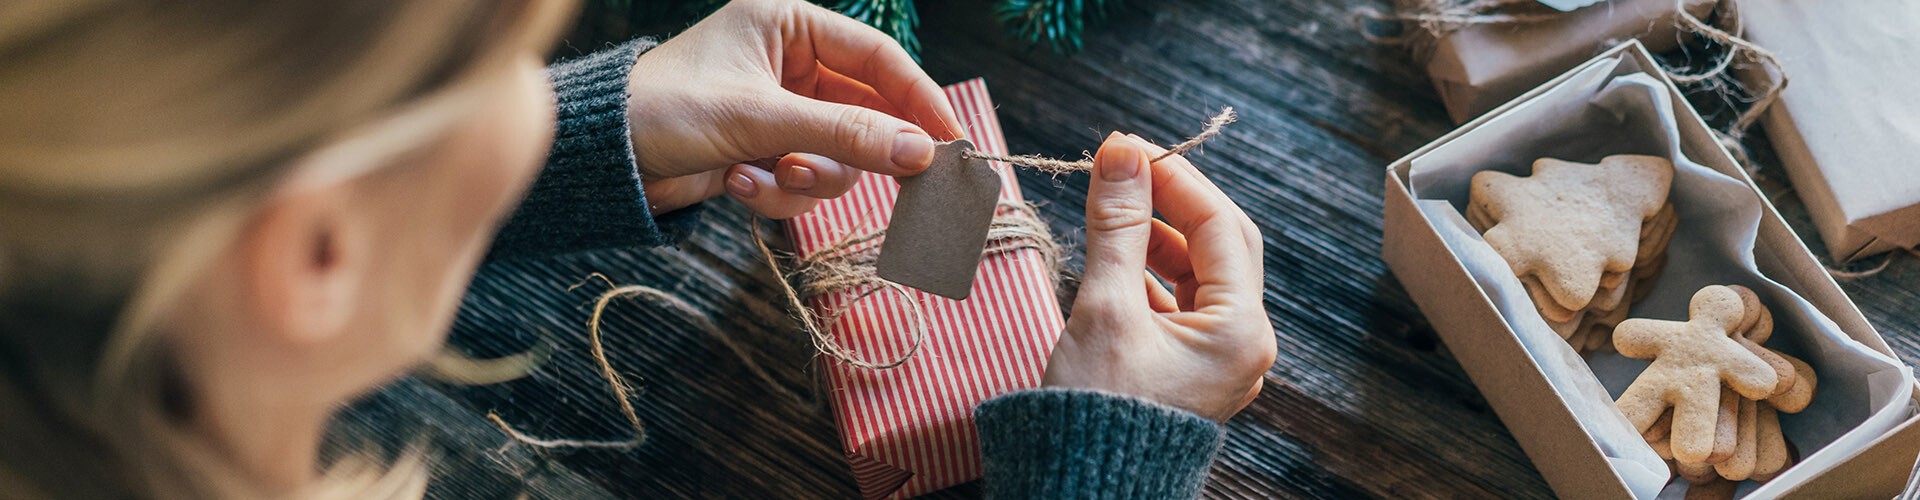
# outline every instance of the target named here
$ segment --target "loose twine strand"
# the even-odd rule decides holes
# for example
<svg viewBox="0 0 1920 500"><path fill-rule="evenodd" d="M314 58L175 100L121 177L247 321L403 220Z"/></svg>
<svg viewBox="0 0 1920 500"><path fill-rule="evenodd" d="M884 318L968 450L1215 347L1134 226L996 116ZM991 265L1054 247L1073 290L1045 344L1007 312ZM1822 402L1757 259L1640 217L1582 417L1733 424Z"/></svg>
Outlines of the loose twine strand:
<svg viewBox="0 0 1920 500"><path fill-rule="evenodd" d="M711 322L699 309L677 296L656 288L640 285L614 286L612 281L602 274L594 273L587 280L597 278L614 287L598 296L595 300L588 324L588 342L590 358L595 362L600 375L608 384L610 393L618 404L620 414L633 430L633 437L621 440L546 439L530 436L514 428L493 412L487 413L487 419L519 442L534 447L550 449L630 449L644 442L648 432L632 403L633 385L609 362L602 338L603 316L612 302L621 298L636 297L654 301L680 313L702 331L717 339L741 361L744 368L767 386L797 401L805 400L777 382L768 371L759 365L738 342ZM585 285L584 281L567 289L571 291Z"/></svg>
<svg viewBox="0 0 1920 500"><path fill-rule="evenodd" d="M1887 270L1893 261L1903 257L1898 253L1889 253L1879 264L1865 270L1855 271L1840 268L1828 263L1825 257L1815 257L1824 269L1834 278L1838 280L1852 280L1870 277ZM1791 185L1773 194L1769 195L1768 200L1773 205L1779 205L1782 197L1796 193ZM1900 248L1906 255L1920 260L1920 249L1910 248ZM1838 264L1842 266L1847 266L1847 264Z"/></svg>
<svg viewBox="0 0 1920 500"><path fill-rule="evenodd" d="M885 228L857 228L834 243L796 258L793 271L785 271L763 237L756 216L749 223L751 237L764 262L774 271L789 310L809 336L816 351L858 368L877 371L897 367L909 361L923 346L930 327L922 304L905 287L878 277L875 267ZM746 369L767 385L798 401L805 399L783 387L742 348L695 307L668 292L642 285L618 286L600 295L595 301L588 325L590 355L619 405L620 414L634 430L633 438L618 440L545 439L520 432L491 411L486 418L518 442L542 449L630 449L644 442L647 432L632 403L633 386L608 362L601 334L603 313L615 299L634 296L652 299L684 314L698 328L721 340L743 363ZM884 290L902 297L915 325L912 345L906 353L885 362L868 361L833 339L828 331L855 304ZM1062 270L1062 250L1031 203L1000 200L990 226L982 257L1033 249L1048 266L1050 286L1057 286ZM540 364L517 359L510 361L517 369L487 365L487 369L460 370L473 362L450 362L446 380L494 383L521 377ZM1092 159L1070 162L1030 155L1006 156L977 153L969 157L1003 162L1055 174L1092 170ZM1211 118L1200 133L1151 160L1155 162L1189 151L1218 134L1237 118L1230 106ZM804 303L810 299L849 290L859 290L839 307L819 316ZM597 273L589 276L613 284L611 280ZM801 283L797 289L789 280Z"/></svg>
<svg viewBox="0 0 1920 500"><path fill-rule="evenodd" d="M1860 271L1851 271L1823 264L1829 274L1837 279L1850 280L1871 277L1887 270L1892 262L1901 258L1903 254L1889 252L1876 266ZM1913 248L1901 248L1900 250L1907 256L1920 259L1920 251Z"/></svg>
<svg viewBox="0 0 1920 500"><path fill-rule="evenodd" d="M1056 175L1077 172L1091 171L1094 165L1091 155L1083 152L1084 159L1073 161L1066 161L1035 155L1000 155L974 150L962 152L966 158L1005 162L1012 165L1025 167ZM1201 132L1178 144L1164 153L1153 158L1150 162L1157 162L1175 155L1180 155L1197 147L1221 133L1225 126L1237 121L1237 116L1232 107L1224 107L1219 113L1211 117L1203 127Z"/></svg>
<svg viewBox="0 0 1920 500"><path fill-rule="evenodd" d="M1390 14L1373 8L1363 8L1354 12L1355 19L1361 28L1359 32L1363 37L1376 43L1407 43L1412 41L1411 33L1394 36L1379 36L1366 29L1366 22L1411 22L1417 24L1423 33L1434 38L1442 37L1466 26L1496 24L1526 24L1551 20L1561 17L1564 13L1548 9L1536 0L1423 0L1416 8Z"/></svg>

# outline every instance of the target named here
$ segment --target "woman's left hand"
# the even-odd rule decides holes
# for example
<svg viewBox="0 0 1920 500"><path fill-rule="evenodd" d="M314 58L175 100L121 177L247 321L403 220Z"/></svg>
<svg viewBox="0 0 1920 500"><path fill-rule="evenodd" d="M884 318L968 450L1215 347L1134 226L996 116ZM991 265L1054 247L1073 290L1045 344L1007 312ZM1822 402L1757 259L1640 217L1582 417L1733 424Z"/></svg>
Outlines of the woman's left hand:
<svg viewBox="0 0 1920 500"><path fill-rule="evenodd" d="M819 199L836 197L850 188L863 170L888 175L915 175L929 166L935 141L959 139L960 129L954 110L939 88L893 39L862 23L802 0L737 0L638 58L629 83L632 136L645 192L654 214L675 210L727 192L758 213L775 218L791 217L810 209Z"/></svg>

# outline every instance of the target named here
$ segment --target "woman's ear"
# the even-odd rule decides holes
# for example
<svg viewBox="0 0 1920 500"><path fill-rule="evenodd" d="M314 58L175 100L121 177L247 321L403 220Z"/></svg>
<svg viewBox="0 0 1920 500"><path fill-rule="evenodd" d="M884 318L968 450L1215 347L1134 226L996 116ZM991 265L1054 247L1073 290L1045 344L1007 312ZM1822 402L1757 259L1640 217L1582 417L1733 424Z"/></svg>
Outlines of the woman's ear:
<svg viewBox="0 0 1920 500"><path fill-rule="evenodd" d="M358 217L350 201L352 183L340 182L275 192L239 240L238 256L245 294L241 299L259 324L274 340L304 344L318 343L339 337L351 325L361 288L369 272L366 243L373 229L366 218Z"/></svg>

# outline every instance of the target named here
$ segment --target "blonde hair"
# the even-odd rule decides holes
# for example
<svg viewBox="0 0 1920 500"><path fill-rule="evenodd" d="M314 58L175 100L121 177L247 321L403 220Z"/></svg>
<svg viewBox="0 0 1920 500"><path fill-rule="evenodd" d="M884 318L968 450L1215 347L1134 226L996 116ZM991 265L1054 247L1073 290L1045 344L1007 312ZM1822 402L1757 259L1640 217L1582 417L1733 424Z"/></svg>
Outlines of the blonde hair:
<svg viewBox="0 0 1920 500"><path fill-rule="evenodd" d="M572 2L536 0L408 1L384 0L271 1L237 0L18 0L0 3L0 497L257 497L263 493L236 478L233 466L181 431L180 415L191 396L182 387L157 321L175 308L184 289L211 266L267 192L300 164L301 174L342 178L364 174L441 135L473 98L474 81L505 68L510 56L550 45L574 9ZM346 498L419 497L427 478L416 453L390 464L359 457L335 461L313 496Z"/></svg>

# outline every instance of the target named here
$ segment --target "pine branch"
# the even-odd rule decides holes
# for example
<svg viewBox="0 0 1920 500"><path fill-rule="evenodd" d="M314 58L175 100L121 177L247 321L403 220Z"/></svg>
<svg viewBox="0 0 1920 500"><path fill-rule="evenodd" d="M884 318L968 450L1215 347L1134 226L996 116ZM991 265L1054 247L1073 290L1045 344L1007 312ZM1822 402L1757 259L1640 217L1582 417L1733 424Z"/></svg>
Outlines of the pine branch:
<svg viewBox="0 0 1920 500"><path fill-rule="evenodd" d="M1108 10L1125 0L999 0L994 9L995 15L1009 35L1032 46L1045 45L1057 54L1072 54L1083 48L1082 36L1088 26L1102 21ZM812 0L874 27L896 40L917 60L921 46L916 34L920 20L913 0ZM610 12L622 12L634 24L686 25L704 17L725 4L727 0L599 0L598 4Z"/></svg>
<svg viewBox="0 0 1920 500"><path fill-rule="evenodd" d="M915 60L919 59L920 43L915 32L919 24L918 15L912 0L840 0L832 9L876 28L898 41Z"/></svg>
<svg viewBox="0 0 1920 500"><path fill-rule="evenodd" d="M1044 44L1057 53L1068 55L1082 49L1082 35L1086 26L1104 19L1108 7L1122 0L1002 0L995 8L996 16L1012 36L1033 46Z"/></svg>

